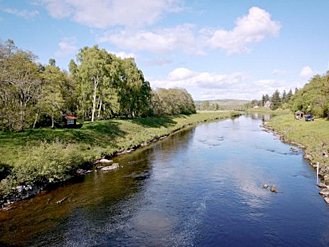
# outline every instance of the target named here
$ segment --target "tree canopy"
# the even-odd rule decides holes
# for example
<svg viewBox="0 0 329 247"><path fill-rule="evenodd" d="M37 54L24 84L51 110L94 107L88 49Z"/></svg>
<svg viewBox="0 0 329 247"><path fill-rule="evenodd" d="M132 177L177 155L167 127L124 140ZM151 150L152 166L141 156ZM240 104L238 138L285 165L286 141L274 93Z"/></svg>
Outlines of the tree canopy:
<svg viewBox="0 0 329 247"><path fill-rule="evenodd" d="M149 82L145 80L143 73L137 66L133 58L122 59L97 46L89 47L83 47L76 56L76 60L71 60L69 64L69 73L57 68L55 59L49 59L49 64L45 65L36 62L38 56L17 48L11 39L4 43L0 43L0 129L22 131L26 128L41 126L49 126L54 127L61 124L63 117L67 114L76 115L79 119L92 121L120 117L126 117L130 118L137 117L158 116L195 113L195 106L191 95L184 89L162 89L152 90Z"/></svg>
<svg viewBox="0 0 329 247"><path fill-rule="evenodd" d="M329 71L323 76L318 75L314 76L304 87L296 92L289 102L290 107L294 111L300 110L306 113L309 113L319 117L329 117Z"/></svg>

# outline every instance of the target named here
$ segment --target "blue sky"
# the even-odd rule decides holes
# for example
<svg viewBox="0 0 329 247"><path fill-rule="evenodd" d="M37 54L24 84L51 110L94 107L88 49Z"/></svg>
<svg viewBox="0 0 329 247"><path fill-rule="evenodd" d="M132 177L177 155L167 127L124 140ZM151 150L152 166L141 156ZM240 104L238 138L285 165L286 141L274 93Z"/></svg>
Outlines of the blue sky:
<svg viewBox="0 0 329 247"><path fill-rule="evenodd" d="M154 89L160 87L178 87L187 89L195 100L228 99L260 99L263 94L272 94L276 89L285 90L300 88L316 74L323 74L327 72L329 59L329 20L328 16L329 6L328 0L208 0L0 0L0 38L3 42L11 38L19 48L33 52L37 56L40 63L47 64L50 58L54 58L58 66L67 71L70 59L74 59L80 48L97 44L102 48L121 57L134 57L138 66L143 72L145 77Z"/></svg>

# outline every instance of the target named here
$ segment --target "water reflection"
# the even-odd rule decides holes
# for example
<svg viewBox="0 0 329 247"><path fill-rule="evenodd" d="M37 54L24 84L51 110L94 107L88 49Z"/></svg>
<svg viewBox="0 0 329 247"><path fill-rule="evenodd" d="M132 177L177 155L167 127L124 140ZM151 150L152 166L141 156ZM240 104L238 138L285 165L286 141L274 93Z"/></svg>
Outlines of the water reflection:
<svg viewBox="0 0 329 247"><path fill-rule="evenodd" d="M329 242L329 223L327 207L318 195L318 189L314 184L314 172L303 159L301 154L292 154L289 145L282 143L271 134L261 131L260 126L263 119L242 117L236 119L201 125L195 128L182 131L171 137L156 144L116 159L124 168L106 173L98 171L83 178L78 182L69 184L16 205L17 209L0 213L0 244L13 244L25 246L296 246L327 246ZM262 188L262 184L277 185L278 193L273 193ZM64 198L68 198L60 204L55 203Z"/></svg>

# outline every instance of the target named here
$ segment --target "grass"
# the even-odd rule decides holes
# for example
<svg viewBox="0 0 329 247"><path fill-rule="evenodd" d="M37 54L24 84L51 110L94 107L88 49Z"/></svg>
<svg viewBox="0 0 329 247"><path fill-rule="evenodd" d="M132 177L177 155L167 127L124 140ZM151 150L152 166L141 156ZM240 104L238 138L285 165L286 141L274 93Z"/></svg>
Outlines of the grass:
<svg viewBox="0 0 329 247"><path fill-rule="evenodd" d="M296 120L292 114L274 117L266 124L289 140L292 140L305 146L305 153L312 155L312 162L314 163L319 162L320 166L320 173L322 169L322 176L326 175L329 171L329 158L325 157L324 153L329 153L329 121L324 119L316 119L313 121L308 122L304 120Z"/></svg>
<svg viewBox="0 0 329 247"><path fill-rule="evenodd" d="M249 113L254 113L265 114L269 114L273 116L289 114L291 113L291 111L287 109L282 109L280 108L276 110L271 110L267 108L263 107L258 107L260 108L251 108L246 111Z"/></svg>
<svg viewBox="0 0 329 247"><path fill-rule="evenodd" d="M2 197L9 195L15 186L30 183L43 182L50 183L64 180L74 175L74 172L85 164L90 164L95 160L107 156L111 156L118 152L126 150L151 141L162 136L167 135L187 125L191 125L202 122L228 118L232 115L229 111L208 111L206 112L200 112L188 116L184 115L174 117L123 119L98 121L96 122L85 122L81 128L77 129L57 129L45 128L33 129L22 132L0 132L0 202Z"/></svg>

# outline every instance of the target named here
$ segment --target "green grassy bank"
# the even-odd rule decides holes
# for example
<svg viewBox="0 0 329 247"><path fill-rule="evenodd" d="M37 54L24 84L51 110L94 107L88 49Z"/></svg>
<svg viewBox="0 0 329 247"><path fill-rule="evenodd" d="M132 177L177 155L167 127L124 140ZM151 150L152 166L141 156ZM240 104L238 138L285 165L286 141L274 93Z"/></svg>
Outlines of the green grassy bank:
<svg viewBox="0 0 329 247"><path fill-rule="evenodd" d="M282 109L280 108L275 110L271 110L267 108L263 107L258 107L260 108L251 108L246 111L251 114L254 113L262 114L266 114L274 116L280 115L289 114L291 111L287 109Z"/></svg>
<svg viewBox="0 0 329 247"><path fill-rule="evenodd" d="M305 120L295 120L293 113L288 115L277 116L271 119L266 125L273 129L281 135L286 142L302 144L305 149L305 153L304 157L310 160L313 165L319 162L320 168L320 175L324 178L327 183L329 182L329 159L328 155L329 149L329 121L324 119L315 119L315 121L306 122Z"/></svg>
<svg viewBox="0 0 329 247"><path fill-rule="evenodd" d="M169 135L175 131L187 126L202 122L228 118L235 115L228 111L215 111L213 112L202 112L187 116L182 116L158 118L144 118L113 120L108 120L93 122L84 122L81 128L77 129L55 129L47 128L33 129L22 132L0 132L0 202L4 202L8 196L12 195L15 187L19 185L31 185L52 183L60 181L66 180L76 175L77 169L89 166L96 160L103 157L112 157L117 153L144 145L163 136Z"/></svg>

